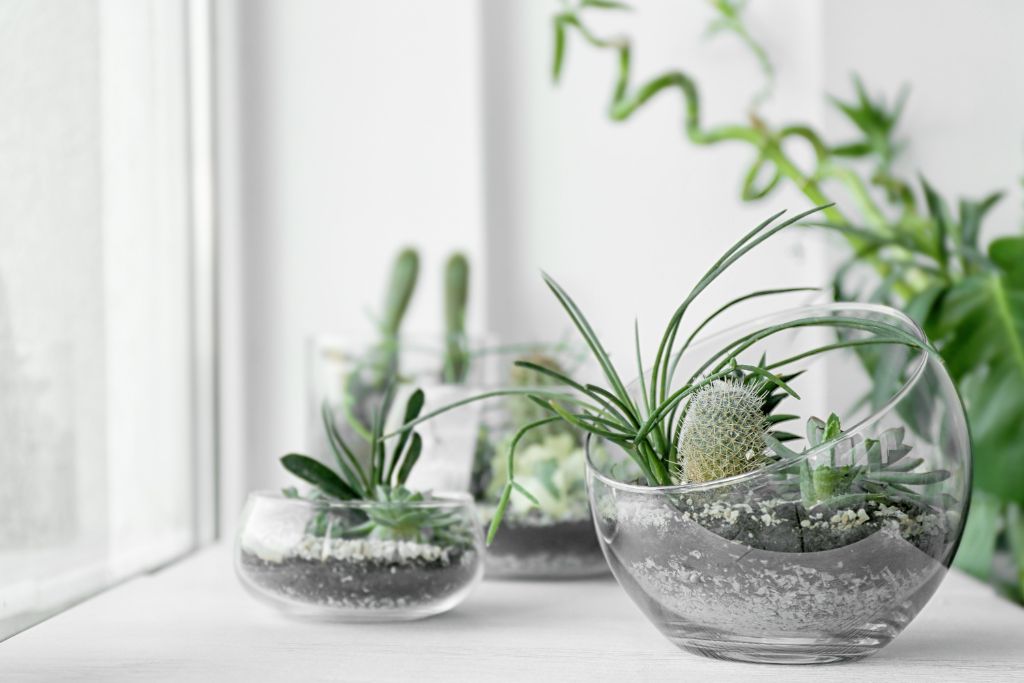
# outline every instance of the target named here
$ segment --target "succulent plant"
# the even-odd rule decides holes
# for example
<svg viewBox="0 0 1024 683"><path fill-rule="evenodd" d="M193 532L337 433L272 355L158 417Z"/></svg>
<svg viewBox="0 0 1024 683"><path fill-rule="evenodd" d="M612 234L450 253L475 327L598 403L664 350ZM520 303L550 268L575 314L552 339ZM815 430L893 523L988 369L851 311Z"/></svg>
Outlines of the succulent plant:
<svg viewBox="0 0 1024 683"><path fill-rule="evenodd" d="M839 417L833 414L826 421L812 416L807 422L807 451L829 443L834 444L828 449L829 462L813 465L806 458L782 445L769 435L766 440L779 459L799 459L799 463L785 472L791 477L781 485L799 491L801 501L806 508L822 505L837 507L875 500L904 500L921 504L935 504L941 502L930 498L927 492L912 488L938 483L952 476L948 470L919 471L924 462L922 458L906 457L913 448L905 442L905 429L901 427L885 430L876 440L855 435L844 437Z"/></svg>
<svg viewBox="0 0 1024 683"><path fill-rule="evenodd" d="M711 383L692 395L683 419L677 445L678 459L678 480L690 483L704 483L749 472L761 468L770 461L764 455L766 434L768 422L762 410L764 397L749 385L729 379L722 379Z"/></svg>

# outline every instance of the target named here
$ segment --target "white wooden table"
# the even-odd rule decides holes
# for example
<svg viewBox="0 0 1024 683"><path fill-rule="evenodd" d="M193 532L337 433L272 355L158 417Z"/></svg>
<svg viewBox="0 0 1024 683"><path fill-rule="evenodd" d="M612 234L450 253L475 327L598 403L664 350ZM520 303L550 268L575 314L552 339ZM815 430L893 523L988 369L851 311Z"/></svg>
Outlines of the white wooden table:
<svg viewBox="0 0 1024 683"><path fill-rule="evenodd" d="M311 623L286 619L249 597L234 579L229 549L218 547L203 551L166 570L130 581L0 644L0 681L98 680L195 681L530 681L736 680L847 681L985 681L1024 680L1024 610L999 598L987 587L959 573L951 573L926 609L893 644L873 657L847 665L788 667L729 663L705 659L676 649L652 627L612 580L531 583L484 581L467 601L448 614L419 622L373 625Z"/></svg>

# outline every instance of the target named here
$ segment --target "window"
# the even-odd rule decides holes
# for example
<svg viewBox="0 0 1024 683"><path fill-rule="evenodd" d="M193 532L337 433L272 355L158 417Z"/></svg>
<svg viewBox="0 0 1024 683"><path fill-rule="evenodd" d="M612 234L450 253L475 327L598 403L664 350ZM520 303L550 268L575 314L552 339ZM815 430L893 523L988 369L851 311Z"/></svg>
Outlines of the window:
<svg viewBox="0 0 1024 683"><path fill-rule="evenodd" d="M213 534L212 373L210 230L199 182L204 181L205 70L194 44L204 38L204 3L121 0L98 0L69 3L60 0L0 1L0 85L6 105L0 112L0 311L0 639L109 584L182 555Z"/></svg>

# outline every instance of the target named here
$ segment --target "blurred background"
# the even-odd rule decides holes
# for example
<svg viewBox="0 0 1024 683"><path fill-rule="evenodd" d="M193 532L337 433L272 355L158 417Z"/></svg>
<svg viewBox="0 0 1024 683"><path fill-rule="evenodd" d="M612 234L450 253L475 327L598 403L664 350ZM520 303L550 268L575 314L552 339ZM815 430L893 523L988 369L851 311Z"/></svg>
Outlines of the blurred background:
<svg viewBox="0 0 1024 683"><path fill-rule="evenodd" d="M0 503L0 636L103 586L230 533L247 491L284 482L277 457L305 443L307 341L316 333L370 330L396 250L414 245L422 256L421 283L405 329L432 332L442 328L442 267L448 253L462 249L472 264L468 328L512 341L562 338L566 318L540 280L542 268L574 293L615 357L630 360L634 314L649 343L710 262L747 230L778 209L806 210L810 201L790 185L757 202L741 202L738 190L752 153L745 145L693 146L684 140L681 97L662 95L623 124L608 119L615 56L570 40L560 85L552 83L554 2L455 0L443 3L306 0L0 0ZM946 197L980 197L999 188L1007 193L988 218L987 238L1020 233L1024 140L1024 51L1018 49L1024 6L1009 0L869 2L761 0L746 7L745 25L772 57L776 88L759 113L774 122L803 121L832 140L852 136L853 128L827 98L854 99L853 73L892 102L904 84L911 88L899 127L907 141L896 168L912 179L920 169ZM707 32L716 12L708 3L643 0L633 12L595 15L594 25L604 35L628 33L634 41L633 70L642 78L683 67L699 81L706 123L742 119L765 74L734 32ZM803 229L781 236L718 283L701 304L699 314L757 286L825 285L845 252L840 241Z"/></svg>

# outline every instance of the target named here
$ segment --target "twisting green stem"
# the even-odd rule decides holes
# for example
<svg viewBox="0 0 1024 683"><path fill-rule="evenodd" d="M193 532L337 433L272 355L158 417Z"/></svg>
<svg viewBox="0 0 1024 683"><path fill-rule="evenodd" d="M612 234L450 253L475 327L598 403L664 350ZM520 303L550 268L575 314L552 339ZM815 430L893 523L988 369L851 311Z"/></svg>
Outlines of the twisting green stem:
<svg viewBox="0 0 1024 683"><path fill-rule="evenodd" d="M831 204L830 198L820 185L821 180L830 179L844 184L874 226L883 229L887 221L861 180L855 173L837 166L832 160L834 152L809 125L790 124L773 131L755 112L751 114L750 123L728 124L707 128L702 125L699 89L693 78L685 72L675 70L664 73L636 86L632 87L632 45L627 37L601 38L582 21L581 14L588 4L584 3L577 8L568 8L554 17L556 51L553 70L556 82L561 76L569 30L574 30L591 46L615 52L617 57L617 71L608 113L613 121L624 121L664 90L679 90L683 101L683 128L685 136L694 144L704 146L726 141L744 142L755 148L757 155L744 180L742 194L745 200L761 199L773 190L782 178L786 179L815 204ZM748 34L739 19L739 5L718 0L714 4L719 13L719 22L740 37L762 65L769 64L762 48ZM802 170L783 148L786 140L796 136L811 145L816 165L810 172ZM868 252L862 257L885 278L893 272L887 262L876 253ZM831 223L849 226L851 222L838 207L832 205L824 210L824 216ZM900 297L909 298L917 290L914 286L897 280L893 285ZM905 211L913 211L913 199L903 185L900 195ZM855 235L846 234L846 238L856 251L864 246ZM887 157L892 154L892 142L885 141L882 152ZM769 180L759 187L758 180L767 169ZM889 176L880 174L879 179L889 178L890 182L899 182ZM898 110L890 115L894 121L898 115Z"/></svg>

